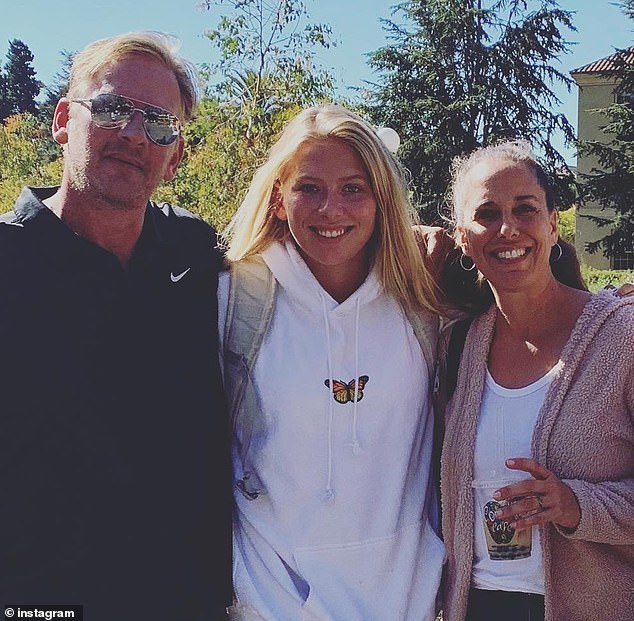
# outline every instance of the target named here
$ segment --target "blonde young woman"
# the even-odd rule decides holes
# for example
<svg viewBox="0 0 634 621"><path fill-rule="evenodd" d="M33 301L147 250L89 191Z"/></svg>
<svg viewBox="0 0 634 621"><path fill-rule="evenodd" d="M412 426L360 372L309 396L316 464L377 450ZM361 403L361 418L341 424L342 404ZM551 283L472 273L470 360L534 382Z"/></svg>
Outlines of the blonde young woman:
<svg viewBox="0 0 634 621"><path fill-rule="evenodd" d="M439 307L433 282L423 265L413 236L406 187L397 163L369 124L341 106L327 105L304 110L291 121L257 173L228 231L231 272L220 279L220 332L225 335L224 373L233 407L236 518L234 532L235 619L347 621L433 621L445 548L435 532L436 501L431 473L433 422L431 399ZM233 350L230 335L245 328L245 304L232 305L238 271L259 265L274 276L271 320L260 329L261 342L252 368Z"/></svg>
<svg viewBox="0 0 634 621"><path fill-rule="evenodd" d="M445 621L492 619L545 621L604 619L627 621L634 611L634 299L619 299L606 291L593 295L577 286L560 268L564 254L557 244L557 217L548 178L524 142L508 142L475 151L456 165L453 186L453 205L463 268L477 270L486 281L488 308L473 321L465 342L456 389L447 411L441 470L444 538L448 555L443 613ZM508 533L532 530L531 555L495 548Z"/></svg>

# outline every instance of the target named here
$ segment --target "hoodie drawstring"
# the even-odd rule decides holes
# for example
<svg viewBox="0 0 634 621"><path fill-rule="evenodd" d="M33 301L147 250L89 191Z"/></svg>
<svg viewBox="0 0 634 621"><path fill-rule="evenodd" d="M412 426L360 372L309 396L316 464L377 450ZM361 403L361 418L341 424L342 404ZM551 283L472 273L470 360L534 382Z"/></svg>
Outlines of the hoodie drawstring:
<svg viewBox="0 0 634 621"><path fill-rule="evenodd" d="M356 300L355 327L355 374L354 378L355 382L355 388L353 408L352 444L352 449L353 455L359 455L362 451L357 435L357 419L358 397L360 380L359 379L359 326L360 304L359 296Z"/></svg>
<svg viewBox="0 0 634 621"><path fill-rule="evenodd" d="M333 408L333 398L329 393L328 398L328 453L327 476L326 487L323 498L324 501L333 501L335 494L332 485L332 430L334 413ZM327 354L328 376L331 390L334 385L334 381L332 369L331 342L328 316L326 307L325 298L321 292L320 293L324 322L325 322L327 346Z"/></svg>
<svg viewBox="0 0 634 621"><path fill-rule="evenodd" d="M359 442L357 432L359 390L359 367L360 299L357 297L355 305L355 386L353 398L353 413L351 446L353 455L358 455L363 452ZM332 485L333 459L333 433L334 411L334 401L333 394L328 394L328 456L326 489L322 498L326 501L332 501L336 495ZM330 329L325 297L320 293L326 336L328 377L331 390L334 386L334 379L332 365L331 340Z"/></svg>

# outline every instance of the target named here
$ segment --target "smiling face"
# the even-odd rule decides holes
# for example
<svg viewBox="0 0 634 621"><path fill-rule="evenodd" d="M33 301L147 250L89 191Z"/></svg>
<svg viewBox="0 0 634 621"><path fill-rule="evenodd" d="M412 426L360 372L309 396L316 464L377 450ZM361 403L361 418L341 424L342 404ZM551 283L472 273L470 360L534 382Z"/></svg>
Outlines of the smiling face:
<svg viewBox="0 0 634 621"><path fill-rule="evenodd" d="M375 227L377 205L365 165L356 151L341 140L335 138L311 139L301 145L280 182L276 215L279 219L287 221L290 232L301 255L319 282L330 292L330 283L346 284L345 289L355 290L367 276L371 252L370 246Z"/></svg>
<svg viewBox="0 0 634 621"><path fill-rule="evenodd" d="M464 253L472 258L478 269L496 291L520 291L533 286L544 286L552 277L549 262L551 248L557 241L557 211L549 212L546 201L546 195L535 174L528 164L501 158L488 158L476 165L468 172L456 197L457 230L459 235L459 241Z"/></svg>
<svg viewBox="0 0 634 621"><path fill-rule="evenodd" d="M56 141L64 146L64 181L71 191L90 197L94 202L124 209L144 207L151 194L161 181L173 178L183 151L182 137L169 146L160 146L149 140L144 131L141 112L135 112L131 120L123 128L107 129L98 127L91 121L90 106L62 99L56 108L53 125L53 134ZM90 99L100 93L113 93L144 101L167 110L182 118L182 108L179 87L173 72L155 58L146 55L134 54L123 59L99 75L96 80L85 88L80 98Z"/></svg>

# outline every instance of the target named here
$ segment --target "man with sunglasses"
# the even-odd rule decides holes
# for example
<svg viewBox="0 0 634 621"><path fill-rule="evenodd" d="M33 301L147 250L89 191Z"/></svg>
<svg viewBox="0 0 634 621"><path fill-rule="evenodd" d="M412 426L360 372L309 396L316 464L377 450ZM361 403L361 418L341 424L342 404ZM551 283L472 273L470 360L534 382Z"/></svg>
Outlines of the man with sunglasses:
<svg viewBox="0 0 634 621"><path fill-rule="evenodd" d="M64 167L59 188L24 188L12 211L0 218L0 259L3 288L0 305L0 436L3 446L0 452L0 607L55 604L83 606L84 620L218 621L231 601L231 486L228 432L217 356L216 283L221 260L213 229L184 210L150 202L150 196L160 182L174 177L183 153L182 124L191 118L199 99L194 68L177 55L169 38L155 33L131 33L93 43L74 58L68 95L59 100L52 123L53 138L63 147Z"/></svg>

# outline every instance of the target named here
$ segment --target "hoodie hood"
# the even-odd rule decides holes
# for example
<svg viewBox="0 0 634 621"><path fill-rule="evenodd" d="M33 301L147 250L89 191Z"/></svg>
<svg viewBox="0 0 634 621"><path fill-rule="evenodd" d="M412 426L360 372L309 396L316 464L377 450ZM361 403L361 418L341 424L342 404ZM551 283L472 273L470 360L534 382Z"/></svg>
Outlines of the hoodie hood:
<svg viewBox="0 0 634 621"><path fill-rule="evenodd" d="M374 267L370 272L360 287L342 303L337 302L321 285L310 270L297 250L293 242L287 240L286 244L275 242L262 252L262 257L277 281L295 303L302 307L304 312L322 314L322 298L327 310L336 314L346 314L355 311L357 304L364 305L375 299L381 292L382 287L379 282Z"/></svg>

